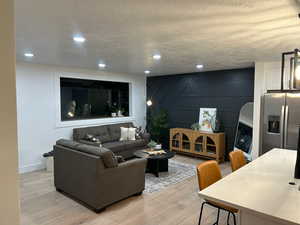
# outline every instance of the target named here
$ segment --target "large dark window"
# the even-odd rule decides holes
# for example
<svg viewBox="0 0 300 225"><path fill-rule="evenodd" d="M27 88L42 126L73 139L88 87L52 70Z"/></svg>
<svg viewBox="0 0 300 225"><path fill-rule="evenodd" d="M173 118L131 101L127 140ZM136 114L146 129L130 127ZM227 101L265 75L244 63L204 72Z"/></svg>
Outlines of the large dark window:
<svg viewBox="0 0 300 225"><path fill-rule="evenodd" d="M129 83L113 82L93 80L78 79L68 78L60 78L61 100L61 121L71 120L90 119L113 117L129 116Z"/></svg>

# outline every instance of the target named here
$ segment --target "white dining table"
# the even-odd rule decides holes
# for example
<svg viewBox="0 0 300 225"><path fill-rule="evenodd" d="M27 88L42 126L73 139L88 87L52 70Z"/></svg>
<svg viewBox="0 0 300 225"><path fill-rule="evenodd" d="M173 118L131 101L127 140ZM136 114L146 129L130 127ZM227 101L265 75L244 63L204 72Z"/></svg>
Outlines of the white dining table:
<svg viewBox="0 0 300 225"><path fill-rule="evenodd" d="M300 224L300 189L299 191L300 180L294 179L294 171L297 152L293 150L279 149L276 148L270 151L236 171L230 174L214 184L199 192L199 196L204 199L211 200L237 208L239 211L239 221L240 225L291 225ZM294 185L289 183L295 183Z"/></svg>

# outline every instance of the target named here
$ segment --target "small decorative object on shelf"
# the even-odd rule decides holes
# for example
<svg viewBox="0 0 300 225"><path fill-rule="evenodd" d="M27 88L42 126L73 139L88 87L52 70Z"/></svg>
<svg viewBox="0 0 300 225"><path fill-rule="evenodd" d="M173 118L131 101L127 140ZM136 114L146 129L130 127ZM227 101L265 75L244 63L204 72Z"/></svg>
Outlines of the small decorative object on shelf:
<svg viewBox="0 0 300 225"><path fill-rule="evenodd" d="M119 109L117 112L117 116L119 117L123 117L123 111L125 110Z"/></svg>
<svg viewBox="0 0 300 225"><path fill-rule="evenodd" d="M170 151L176 151L176 152L190 155L199 157L203 157L216 160L219 162L224 162L225 140L225 133L216 133L204 132L190 129L178 128L174 128L170 130Z"/></svg>
<svg viewBox="0 0 300 225"><path fill-rule="evenodd" d="M198 131L200 130L200 124L199 123L195 123L191 125L191 129Z"/></svg>
<svg viewBox="0 0 300 225"><path fill-rule="evenodd" d="M221 125L219 120L217 118L215 121L215 126L213 130L214 134L215 133L221 132Z"/></svg>

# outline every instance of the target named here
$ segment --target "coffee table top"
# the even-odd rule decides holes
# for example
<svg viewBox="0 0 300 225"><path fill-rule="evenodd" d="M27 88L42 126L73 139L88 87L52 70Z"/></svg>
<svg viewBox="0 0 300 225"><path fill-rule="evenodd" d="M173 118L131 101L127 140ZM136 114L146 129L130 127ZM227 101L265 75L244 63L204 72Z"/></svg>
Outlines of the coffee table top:
<svg viewBox="0 0 300 225"><path fill-rule="evenodd" d="M170 151L165 150L166 152L165 154L153 155L149 155L148 153L144 152L146 149L142 149L144 150L139 150L135 152L134 151L134 156L138 157L138 158L155 159L169 159L175 156L175 153Z"/></svg>

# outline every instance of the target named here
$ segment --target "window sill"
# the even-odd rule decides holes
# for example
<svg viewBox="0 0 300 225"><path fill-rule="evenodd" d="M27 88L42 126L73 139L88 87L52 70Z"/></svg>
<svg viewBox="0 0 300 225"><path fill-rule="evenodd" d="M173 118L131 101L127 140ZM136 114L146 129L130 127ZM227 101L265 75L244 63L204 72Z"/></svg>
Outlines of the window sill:
<svg viewBox="0 0 300 225"><path fill-rule="evenodd" d="M113 117L111 118L92 119L77 120L67 121L58 121L56 125L57 128L72 127L83 127L93 125L93 126L100 125L112 124L117 123L130 122L134 122L136 118L132 117Z"/></svg>

